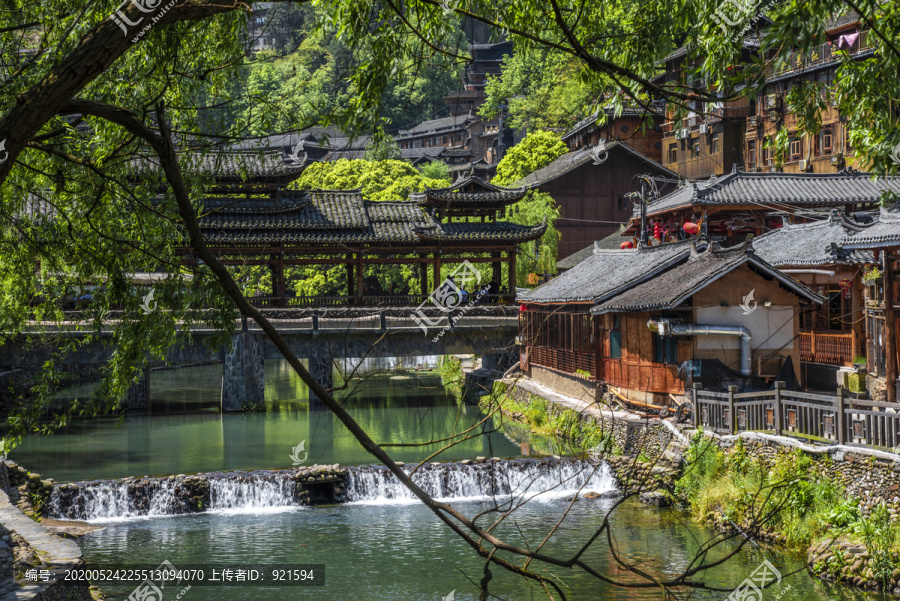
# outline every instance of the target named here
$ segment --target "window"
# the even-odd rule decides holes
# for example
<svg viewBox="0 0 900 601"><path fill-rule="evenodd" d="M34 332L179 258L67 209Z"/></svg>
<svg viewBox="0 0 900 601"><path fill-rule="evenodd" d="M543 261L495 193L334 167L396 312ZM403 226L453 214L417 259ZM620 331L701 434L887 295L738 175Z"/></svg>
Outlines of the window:
<svg viewBox="0 0 900 601"><path fill-rule="evenodd" d="M615 315L613 329L609 331L610 351L610 359L620 359L622 355L621 348L621 332L620 328L621 324L620 319L621 315Z"/></svg>
<svg viewBox="0 0 900 601"><path fill-rule="evenodd" d="M766 137L763 146L763 161L764 165L769 166L773 164L773 155L771 145L771 137Z"/></svg>
<svg viewBox="0 0 900 601"><path fill-rule="evenodd" d="M802 153L802 144L801 140L796 138L792 138L790 142L790 155L791 159L799 159Z"/></svg>
<svg viewBox="0 0 900 601"><path fill-rule="evenodd" d="M720 150L720 134L715 134L711 137L710 146L710 154L718 154Z"/></svg>
<svg viewBox="0 0 900 601"><path fill-rule="evenodd" d="M673 336L661 336L657 333L653 333L653 343L656 363L665 363L672 364L677 363L677 339Z"/></svg>
<svg viewBox="0 0 900 601"><path fill-rule="evenodd" d="M749 169L755 169L757 166L757 155L756 140L748 140L747 155L747 163Z"/></svg>
<svg viewBox="0 0 900 601"><path fill-rule="evenodd" d="M671 163L675 163L677 160L677 144L669 144L667 158L667 162Z"/></svg>
<svg viewBox="0 0 900 601"><path fill-rule="evenodd" d="M691 158L696 158L700 156L700 141L698 137L693 137L695 138L691 138Z"/></svg>

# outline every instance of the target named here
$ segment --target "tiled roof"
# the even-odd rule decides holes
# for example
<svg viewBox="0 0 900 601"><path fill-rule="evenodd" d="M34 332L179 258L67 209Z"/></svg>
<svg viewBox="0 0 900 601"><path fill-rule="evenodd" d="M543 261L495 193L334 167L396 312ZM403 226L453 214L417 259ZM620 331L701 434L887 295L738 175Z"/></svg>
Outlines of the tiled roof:
<svg viewBox="0 0 900 601"><path fill-rule="evenodd" d="M276 199L215 198L206 200L200 226L209 244L220 246L261 245L394 245L415 246L427 243L460 244L511 244L537 239L547 230L545 223L531 227L507 223L456 223L442 224L431 217L414 201L373 202L363 200L360 190L346 191L313 190L306 192L298 192Z"/></svg>
<svg viewBox="0 0 900 601"><path fill-rule="evenodd" d="M824 299L787 275L781 273L751 252L747 253L747 244L725 250L715 250L694 254L685 262L638 285L632 287L592 309L592 313L643 311L675 308L695 293L742 265L748 264L751 268L769 278L776 279L784 286L798 295L814 302L821 303Z"/></svg>
<svg viewBox="0 0 900 601"><path fill-rule="evenodd" d="M860 231L862 226L835 212L829 219L806 224L786 224L781 228L762 235L753 240L753 246L758 256L775 267L795 266L814 266L836 264L864 264L873 262L874 258L872 252L847 250L839 246L843 239Z"/></svg>
<svg viewBox="0 0 900 601"><path fill-rule="evenodd" d="M597 249L594 254L567 271L561 274L542 285L521 295L518 300L525 303L544 303L551 304L574 303L594 303L601 302L636 284L646 280L686 258L690 251L690 245L683 242L657 245L646 249L609 250Z"/></svg>
<svg viewBox="0 0 900 601"><path fill-rule="evenodd" d="M882 193L887 190L900 194L900 176L879 177L875 182L870 174L846 171L833 174L762 172L744 172L736 170L724 176L704 182L690 181L672 193L650 203L647 208L647 215L655 215L678 208L693 206L738 205L757 204L764 208L777 209L784 205L797 206L841 206L851 203L873 204L880 201Z"/></svg>
<svg viewBox="0 0 900 601"><path fill-rule="evenodd" d="M895 204L891 209L882 208L877 222L854 235L846 238L840 243L845 250L860 249L867 249L900 247L900 204Z"/></svg>
<svg viewBox="0 0 900 601"><path fill-rule="evenodd" d="M582 166L593 161L590 155L593 147L586 147L579 150L570 152L561 156L548 165L529 174L512 185L521 186L535 187L545 184ZM677 178L677 174L633 149L622 141L607 142L606 152L624 152L631 155L664 174Z"/></svg>
<svg viewBox="0 0 900 601"><path fill-rule="evenodd" d="M647 114L651 114L657 116L664 116L665 112L665 105L664 101L651 101L649 107L628 105L623 107L621 115L642 116ZM594 113L578 122L574 127L561 137L565 140L580 131L595 124L599 117L601 109L597 109ZM606 115L611 117L615 114L612 106L607 106L602 109Z"/></svg>
<svg viewBox="0 0 900 601"><path fill-rule="evenodd" d="M466 223L453 223L439 224L434 228L417 228L417 232L425 240L439 242L462 242L481 241L485 242L498 241L510 243L522 243L537 239L543 235L547 228L546 221L538 225L529 227L506 222Z"/></svg>
<svg viewBox="0 0 900 601"><path fill-rule="evenodd" d="M218 182L268 182L287 183L299 177L305 168L307 163L296 164L285 160L281 148L249 152L219 151L191 154L186 157L185 173L212 174ZM158 169L159 163L155 157L148 157L136 162L134 170L138 173L147 169Z"/></svg>
<svg viewBox="0 0 900 601"><path fill-rule="evenodd" d="M451 186L444 188L427 190L420 200L423 206L445 209L478 208L501 208L522 199L528 191L524 188L508 188L497 186L475 176L468 176L455 181Z"/></svg>
<svg viewBox="0 0 900 601"><path fill-rule="evenodd" d="M579 251L562 259L557 262L557 270L563 270L570 269L579 263L593 255L595 249L607 249L611 250L620 249L622 243L632 239L621 236L625 228L620 228L620 230L600 240L595 242Z"/></svg>
<svg viewBox="0 0 900 601"><path fill-rule="evenodd" d="M467 120L473 119L468 115L459 115L426 121L419 124L408 130L399 130L399 136L404 137L425 134L429 132L442 130L464 126Z"/></svg>

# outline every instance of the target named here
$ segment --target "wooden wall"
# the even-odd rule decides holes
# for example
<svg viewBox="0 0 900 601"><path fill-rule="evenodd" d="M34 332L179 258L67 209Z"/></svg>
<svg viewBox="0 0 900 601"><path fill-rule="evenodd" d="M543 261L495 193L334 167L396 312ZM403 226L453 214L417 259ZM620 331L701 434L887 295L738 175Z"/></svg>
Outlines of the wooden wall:
<svg viewBox="0 0 900 601"><path fill-rule="evenodd" d="M716 282L699 291L692 297L695 310L695 321L700 322L696 317L697 308L721 307L724 314L732 315L736 312L740 315L743 311L740 307L745 296L753 289L756 306L754 313L761 312L757 319L765 315L768 310L763 303L772 302L772 309L793 307L793 323L786 326L788 337L793 337L793 342L789 347L781 348L765 338L754 337L752 344L753 371L757 370L758 358L773 355L788 356L792 358L796 377L800 378L800 347L799 340L800 326L798 297L773 280L769 280L754 271L748 265L743 265L721 278ZM740 366L740 355L739 344L735 344L736 349L714 350L695 349L694 358L701 359L718 359L731 368L738 370ZM772 329L780 328L783 324L772 322ZM727 320L725 323L712 325L730 325Z"/></svg>
<svg viewBox="0 0 900 601"><path fill-rule="evenodd" d="M662 364L654 362L654 350L652 334L647 325L650 313L621 314L620 325L622 354L621 359L610 359L608 331L604 331L601 337L602 351L602 371L601 378L612 386L643 392L681 394L684 389L684 383L676 377L677 364ZM611 326L612 315L604 316L606 328ZM690 358L689 356L681 357L682 349L679 344L679 362Z"/></svg>
<svg viewBox="0 0 900 601"><path fill-rule="evenodd" d="M634 176L641 174L661 175L665 173L630 155L614 149L603 164L597 165L589 162L539 187L540 191L550 194L560 206L562 219L557 221L556 226L561 235L558 258L562 259L617 231L620 224L631 218L633 212L631 200L623 200L626 194L640 188ZM660 185L662 195L674 190L674 184Z"/></svg>

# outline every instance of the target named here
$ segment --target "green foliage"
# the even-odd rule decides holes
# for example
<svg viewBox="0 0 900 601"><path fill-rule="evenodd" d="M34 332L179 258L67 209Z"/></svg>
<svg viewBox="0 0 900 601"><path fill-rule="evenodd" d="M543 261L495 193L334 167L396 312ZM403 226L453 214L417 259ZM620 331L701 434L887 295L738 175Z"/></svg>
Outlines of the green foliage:
<svg viewBox="0 0 900 601"><path fill-rule="evenodd" d="M846 528L859 520L861 515L859 507L859 500L853 497L845 497L839 501L832 509L825 514L825 519L827 523L833 527L840 529Z"/></svg>
<svg viewBox="0 0 900 601"><path fill-rule="evenodd" d="M527 275L531 273L555 275L560 235L555 226L556 221L560 216L559 206L550 195L531 189L522 200L506 209L506 219L513 223L531 226L546 220L547 228L542 237L537 240L519 245L519 253L516 265L516 285L523 286L527 284Z"/></svg>
<svg viewBox="0 0 900 601"><path fill-rule="evenodd" d="M533 172L547 165L569 150L558 134L548 131L537 131L528 134L524 139L515 146L507 151L497 167L497 176L492 180L496 185L505 186L513 184Z"/></svg>
<svg viewBox="0 0 900 601"><path fill-rule="evenodd" d="M402 153L398 143L393 138L382 133L378 132L370 141L365 156L365 161L398 161L402 159Z"/></svg>
<svg viewBox="0 0 900 601"><path fill-rule="evenodd" d="M437 180L426 177L407 162L396 160L373 161L340 159L334 162L320 162L311 164L297 181L291 184L292 188L304 190L309 189L325 189L336 190L361 189L364 198L377 201L392 200L405 200L410 192L421 192L428 188L446 187L450 182L446 180Z"/></svg>
<svg viewBox="0 0 900 601"><path fill-rule="evenodd" d="M782 170L785 162L789 154L790 138L787 130L783 128L778 131L774 137L767 138L763 146L772 150L772 155L776 170Z"/></svg>
<svg viewBox="0 0 900 601"><path fill-rule="evenodd" d="M894 551L900 531L892 520L891 516L884 502L881 502L871 513L869 517L861 516L854 526L854 530L863 540L871 559L869 563L877 580L884 584L890 579L893 571L898 565Z"/></svg>
<svg viewBox="0 0 900 601"><path fill-rule="evenodd" d="M822 117L828 106L826 100L827 88L820 82L801 81L792 85L786 96L787 107L797 117L798 130L807 139L818 134L822 125ZM811 154L812 144L807 144L807 155Z"/></svg>
<svg viewBox="0 0 900 601"><path fill-rule="evenodd" d="M423 177L429 179L445 181L450 181L451 179L447 165L442 161L429 161L419 166L419 170Z"/></svg>

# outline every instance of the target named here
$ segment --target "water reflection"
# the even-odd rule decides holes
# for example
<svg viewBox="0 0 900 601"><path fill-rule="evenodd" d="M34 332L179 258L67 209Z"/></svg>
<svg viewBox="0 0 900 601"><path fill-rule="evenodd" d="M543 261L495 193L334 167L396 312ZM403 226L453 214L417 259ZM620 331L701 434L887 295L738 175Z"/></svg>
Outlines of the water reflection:
<svg viewBox="0 0 900 601"><path fill-rule="evenodd" d="M292 467L291 450L304 440L309 454L307 464L367 464L375 461L329 411L310 407L308 389L283 360L266 362L266 413L221 415L216 409L221 389L222 365L208 365L153 373L151 379L151 409L149 414L129 413L124 419L106 418L76 420L63 431L49 437L31 437L10 457L42 475L60 480L78 480L230 470L271 469ZM346 362L335 367L336 397L373 439L380 443L420 443L445 438L472 426L482 417L476 408L458 406L435 373L398 368L398 360L372 359L359 366L358 377L346 383L341 378L355 367ZM439 456L439 460L458 460L482 455L511 457L520 455L520 446L489 426L486 433L466 441ZM393 457L406 462L421 460L441 447L433 445L390 449ZM64 390L63 397L74 398L94 392L90 385ZM408 366L426 363L417 357Z"/></svg>

